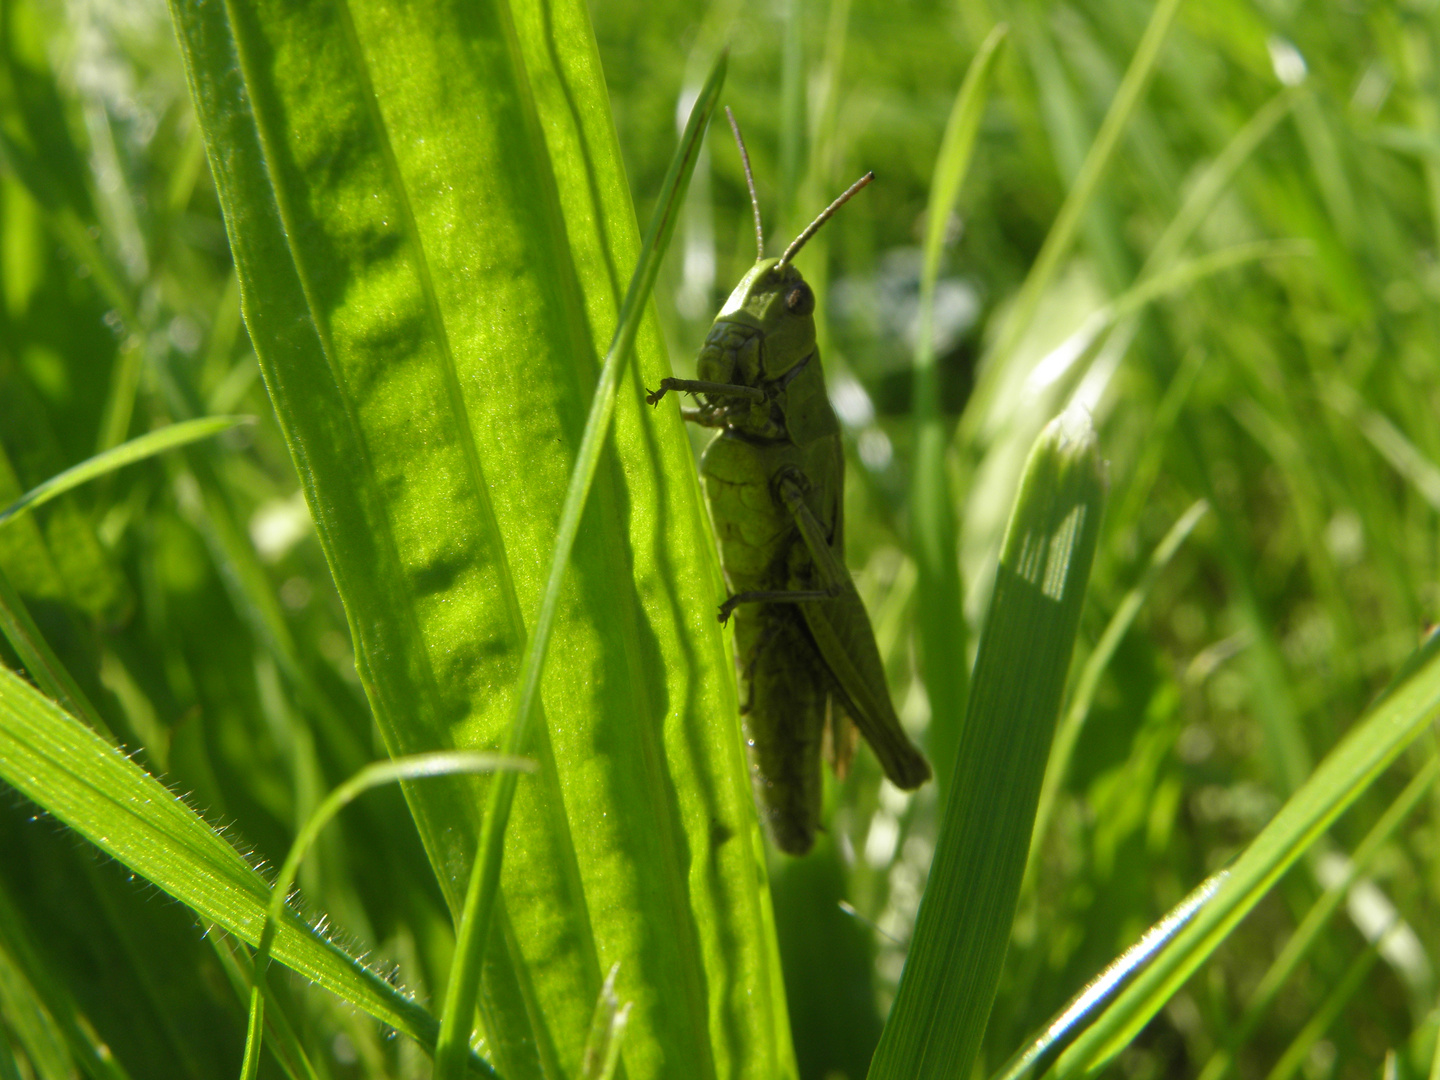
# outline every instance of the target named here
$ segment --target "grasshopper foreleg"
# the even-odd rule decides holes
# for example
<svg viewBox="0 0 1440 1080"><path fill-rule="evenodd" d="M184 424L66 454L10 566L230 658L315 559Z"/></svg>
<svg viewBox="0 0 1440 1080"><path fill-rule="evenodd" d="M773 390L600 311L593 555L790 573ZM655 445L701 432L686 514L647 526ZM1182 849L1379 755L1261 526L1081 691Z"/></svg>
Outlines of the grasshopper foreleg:
<svg viewBox="0 0 1440 1080"><path fill-rule="evenodd" d="M681 379L667 377L661 381L660 388L654 391L647 391L646 401L653 406L657 404L669 390L692 394L703 393L712 396L727 396L748 399L754 401L763 401L766 396L762 389L745 385Z"/></svg>

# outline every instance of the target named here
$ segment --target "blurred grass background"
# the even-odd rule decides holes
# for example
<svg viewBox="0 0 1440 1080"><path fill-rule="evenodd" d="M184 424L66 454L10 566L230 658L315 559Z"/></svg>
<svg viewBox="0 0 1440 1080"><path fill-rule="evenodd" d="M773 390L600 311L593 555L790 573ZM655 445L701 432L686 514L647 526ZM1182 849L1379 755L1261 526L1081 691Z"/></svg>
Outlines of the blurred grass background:
<svg viewBox="0 0 1440 1080"><path fill-rule="evenodd" d="M1081 641L1094 645L1174 523L1202 498L1210 509L1159 574L1098 682L1029 876L981 1064L992 1071L1082 984L1252 837L1358 715L1436 617L1440 495L1440 80L1440 14L1433 3L1315 4L1231 0L1183 5L1146 92L1025 335L1000 368L981 364L1084 159L1153 10L1144 2L894 4L870 0L679 3L598 0L591 6L638 215L646 219L693 91L721 43L733 49L726 99L747 133L772 255L854 177L873 167L879 178L809 245L799 263L819 294L824 360L848 439L847 540L906 721L923 732L929 713L914 661L915 565L908 555L912 372L924 212L939 139L966 65L996 21L1011 24L937 289L936 334L968 611L977 619L1019 465L1034 434L1074 393L1093 411L1113 485ZM0 506L72 463L165 421L251 411L261 423L106 479L0 532L0 565L121 740L258 858L277 862L319 795L378 753L340 608L239 318L238 291L166 10L160 3L4 0L0 19ZM32 998L76 1004L120 1061L160 1063L146 1075L215 1076L233 1068L244 1033L241 1000L185 910L134 883L12 796L0 801L0 1030L25 1027ZM851 778L831 791L830 834L811 857L774 866L775 904L797 1053L804 1077L862 1076L893 994L934 841L935 787L910 797L885 786L864 751ZM1440 803L1432 790L1393 834L1236 1054L1240 1076L1434 1076ZM1374 786L1111 1068L1129 1078L1196 1076L1236 1037L1254 988L1297 923L1434 745L1427 743ZM351 940L423 992L444 986L449 920L397 791L368 795L301 872L304 891ZM686 374L715 309L752 260L750 217L737 153L716 128L656 294L677 374ZM423 1075L419 1053L313 992L296 1002L333 1075ZM1095 322L1147 275L1180 273L1154 301L1097 340ZM1181 249L1155 251L1182 205L1223 180ZM1228 252L1246 256L1205 274L1185 261ZM353 856L383 842L385 862Z"/></svg>

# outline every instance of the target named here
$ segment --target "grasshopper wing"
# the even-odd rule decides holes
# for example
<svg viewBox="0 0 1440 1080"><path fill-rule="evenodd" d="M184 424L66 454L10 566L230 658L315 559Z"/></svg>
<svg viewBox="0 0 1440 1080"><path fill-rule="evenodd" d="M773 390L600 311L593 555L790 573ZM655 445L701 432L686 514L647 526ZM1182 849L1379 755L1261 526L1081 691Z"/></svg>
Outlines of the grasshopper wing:
<svg viewBox="0 0 1440 1080"><path fill-rule="evenodd" d="M916 789L933 775L927 761L902 728L891 701L882 662L869 618L847 568L828 540L823 527L805 502L798 484L782 483L782 492L823 582L839 591L834 598L799 605L823 659L837 683L846 710L873 749L887 777L904 790Z"/></svg>
<svg viewBox="0 0 1440 1080"><path fill-rule="evenodd" d="M873 749L887 777L899 787L906 790L917 788L932 776L929 763L905 733L891 703L879 652L866 610L844 567L839 568L847 575L841 582L842 595L834 599L800 605L823 659L837 681L845 709Z"/></svg>

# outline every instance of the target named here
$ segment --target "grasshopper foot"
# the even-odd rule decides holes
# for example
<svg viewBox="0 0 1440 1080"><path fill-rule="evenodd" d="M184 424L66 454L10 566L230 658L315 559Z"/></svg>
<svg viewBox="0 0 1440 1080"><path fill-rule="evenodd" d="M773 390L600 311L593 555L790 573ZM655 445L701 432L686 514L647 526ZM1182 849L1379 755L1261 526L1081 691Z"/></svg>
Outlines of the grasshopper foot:
<svg viewBox="0 0 1440 1080"><path fill-rule="evenodd" d="M656 407L659 402L665 395L669 388L662 383L660 389L651 392L647 387L646 403Z"/></svg>

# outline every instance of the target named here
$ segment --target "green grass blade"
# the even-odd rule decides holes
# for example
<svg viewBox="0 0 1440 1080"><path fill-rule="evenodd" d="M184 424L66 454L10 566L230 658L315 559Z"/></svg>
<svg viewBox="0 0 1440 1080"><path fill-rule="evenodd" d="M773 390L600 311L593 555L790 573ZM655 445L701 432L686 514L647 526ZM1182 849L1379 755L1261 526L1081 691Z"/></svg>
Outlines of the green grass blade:
<svg viewBox="0 0 1440 1080"><path fill-rule="evenodd" d="M614 410L617 388L678 217L703 138L723 87L728 54L721 52L697 98L649 225L592 402L565 500L550 571L537 622L522 661L515 714L506 741L506 753L515 757L528 749L542 672L566 573ZM519 777L511 771L501 775L491 787L457 941L457 956L451 972L435 1066L436 1080L454 1080L460 1076L468 1046L484 954L489 941L499 887L505 834Z"/></svg>
<svg viewBox="0 0 1440 1080"><path fill-rule="evenodd" d="M1325 759L1230 868L1230 875L1210 904L1086 1033L1076 1040L1055 1066L1059 1080L1091 1071L1123 1048L1291 865L1419 734L1440 715L1440 636L1434 635L1408 666L1403 678Z"/></svg>
<svg viewBox="0 0 1440 1080"><path fill-rule="evenodd" d="M930 193L920 286L919 328L914 360L916 443L912 494L912 548L918 571L918 634L932 719L928 738L941 792L949 789L949 767L959 732L968 681L968 652L960 576L955 502L946 465L948 438L940 412L939 378L934 355L934 304L946 229L968 171L976 137L989 95L991 75L1008 30L1001 24L990 33L971 62L952 109L938 155Z"/></svg>
<svg viewBox="0 0 1440 1080"><path fill-rule="evenodd" d="M1033 447L1004 542L993 596L982 635L968 709L956 756L953 788L946 803L935 854L897 996L871 1067L871 1080L970 1075L998 983L1021 884L1039 791L1070 663L1103 509L1104 485L1095 434L1087 417L1077 411L1051 421Z"/></svg>
<svg viewBox="0 0 1440 1080"><path fill-rule="evenodd" d="M267 881L216 831L180 800L111 745L46 699L9 670L0 670L0 778L112 857L194 910L200 918L251 944L258 943L270 897ZM429 1047L438 1035L438 1021L404 993L291 914L278 929L274 952L276 959L371 1015Z"/></svg>
<svg viewBox="0 0 1440 1080"><path fill-rule="evenodd" d="M153 431L98 454L41 483L0 511L0 527L80 485L133 463L144 460L157 454L207 438L241 424L254 422L254 417L236 416L221 416L184 421Z"/></svg>

